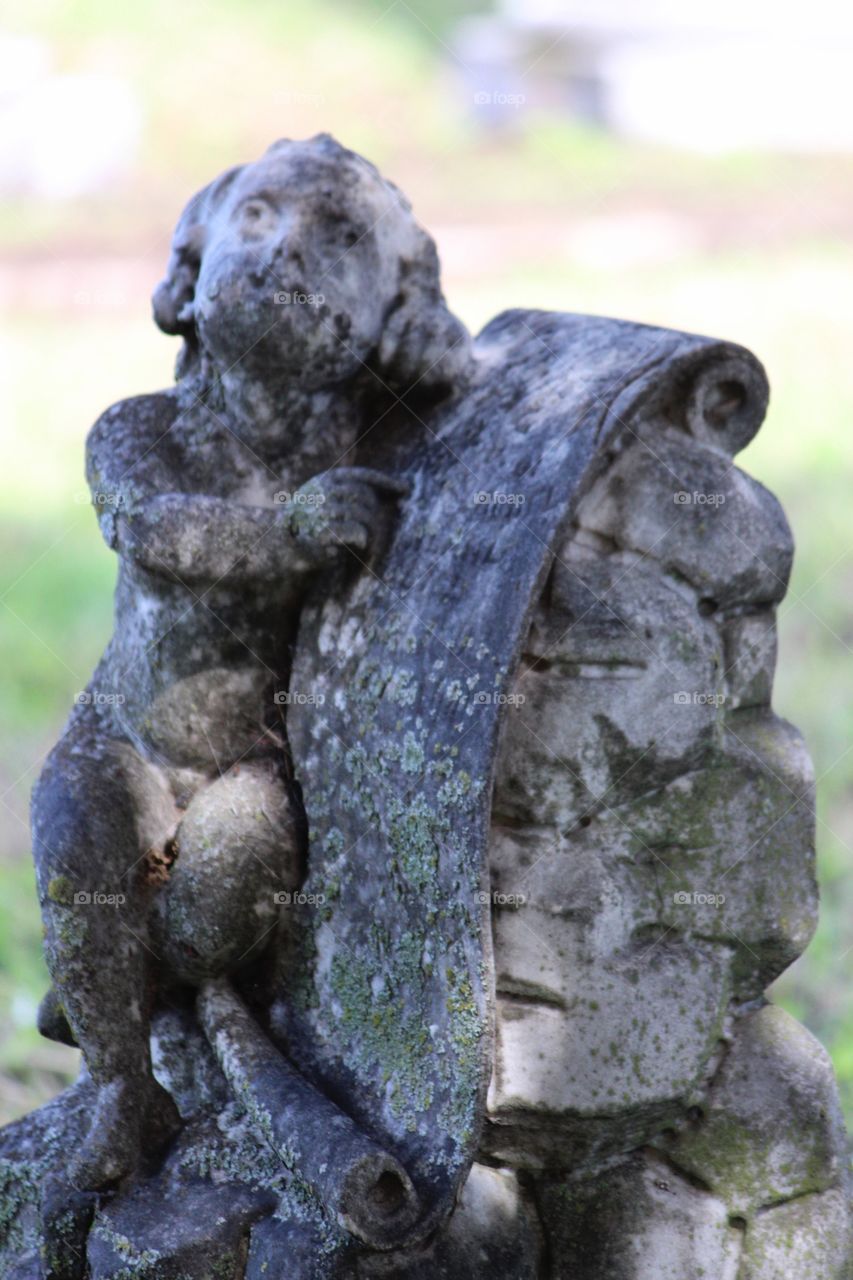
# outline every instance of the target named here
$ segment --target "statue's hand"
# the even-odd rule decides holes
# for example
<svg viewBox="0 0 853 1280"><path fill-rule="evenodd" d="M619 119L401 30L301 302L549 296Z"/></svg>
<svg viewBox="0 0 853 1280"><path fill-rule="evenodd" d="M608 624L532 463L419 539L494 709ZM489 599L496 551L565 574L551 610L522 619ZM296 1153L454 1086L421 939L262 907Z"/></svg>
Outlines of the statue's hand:
<svg viewBox="0 0 853 1280"><path fill-rule="evenodd" d="M289 506L290 526L303 552L318 562L323 562L345 548L366 554L373 545L375 536L382 523L380 515L383 498L404 496L409 490L405 483L376 470L364 467L342 467L319 474L298 489L292 496Z"/></svg>

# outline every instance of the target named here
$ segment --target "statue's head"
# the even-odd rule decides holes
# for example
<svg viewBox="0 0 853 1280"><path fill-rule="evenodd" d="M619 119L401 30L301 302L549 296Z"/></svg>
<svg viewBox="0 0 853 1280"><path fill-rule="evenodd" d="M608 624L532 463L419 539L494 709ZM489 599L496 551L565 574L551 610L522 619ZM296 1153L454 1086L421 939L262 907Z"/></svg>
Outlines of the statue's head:
<svg viewBox="0 0 853 1280"><path fill-rule="evenodd" d="M324 133L305 141L279 140L259 160L230 169L199 192L187 205L176 227L167 274L153 295L154 317L161 330L185 337L184 370L203 356L219 374L238 366L250 376L293 382L310 391L351 380L367 366L399 395L416 383L420 388L453 383L467 364L469 339L464 327L448 310L441 292L438 258L433 241L414 219L408 201L375 167Z"/></svg>

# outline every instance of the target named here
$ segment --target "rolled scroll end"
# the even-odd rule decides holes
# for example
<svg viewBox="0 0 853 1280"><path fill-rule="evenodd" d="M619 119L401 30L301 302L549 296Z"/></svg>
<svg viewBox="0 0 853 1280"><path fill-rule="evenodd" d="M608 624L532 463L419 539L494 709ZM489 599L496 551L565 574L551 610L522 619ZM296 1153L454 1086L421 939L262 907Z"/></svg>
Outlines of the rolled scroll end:
<svg viewBox="0 0 853 1280"><path fill-rule="evenodd" d="M365 1156L352 1166L345 1179L337 1208L338 1219L345 1229L373 1248L386 1249L398 1245L416 1223L421 1211L417 1194L405 1169L392 1157L383 1152Z"/></svg>
<svg viewBox="0 0 853 1280"><path fill-rule="evenodd" d="M764 369L756 359L744 350L743 355L735 354L709 361L695 374L686 396L685 419L687 428L697 441L733 456L747 445L758 431L766 413L769 397L769 386Z"/></svg>
<svg viewBox="0 0 853 1280"><path fill-rule="evenodd" d="M197 1010L208 1040L236 1097L244 1108L259 1140L270 1146L286 1166L299 1174L338 1223L372 1249L384 1250L408 1244L424 1210L404 1166L368 1136L328 1098L298 1073L266 1036L226 978L204 982L197 997Z"/></svg>

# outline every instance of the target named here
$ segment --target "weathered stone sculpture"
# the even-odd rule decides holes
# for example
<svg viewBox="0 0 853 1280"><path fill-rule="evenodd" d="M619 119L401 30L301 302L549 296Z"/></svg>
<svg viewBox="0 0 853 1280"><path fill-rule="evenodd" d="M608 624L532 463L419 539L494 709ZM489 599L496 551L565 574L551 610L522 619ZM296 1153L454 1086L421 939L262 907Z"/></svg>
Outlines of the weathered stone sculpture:
<svg viewBox="0 0 853 1280"><path fill-rule="evenodd" d="M517 311L498 316L473 343L443 303L435 249L398 191L361 159L324 137L275 144L259 162L226 172L193 200L180 220L154 318L184 340L176 389L120 403L97 422L88 442L89 479L104 535L121 557L115 636L33 795L34 844L52 984L39 1016L44 1033L82 1046L86 1067L74 1087L0 1134L3 1275L30 1278L550 1277L577 1280L769 1280L781 1276L842 1280L850 1265L846 1142L830 1063L809 1034L763 998L764 988L805 948L815 923L809 760L795 731L771 713L775 607L787 587L792 541L777 502L730 461L759 428L768 396L763 370L746 350L708 339L599 318Z"/></svg>

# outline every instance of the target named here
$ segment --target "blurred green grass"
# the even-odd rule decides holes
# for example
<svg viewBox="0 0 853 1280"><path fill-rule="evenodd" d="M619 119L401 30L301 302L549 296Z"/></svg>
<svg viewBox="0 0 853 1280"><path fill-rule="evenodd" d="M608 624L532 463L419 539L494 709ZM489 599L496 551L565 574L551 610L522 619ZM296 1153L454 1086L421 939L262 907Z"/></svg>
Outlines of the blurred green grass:
<svg viewBox="0 0 853 1280"><path fill-rule="evenodd" d="M0 23L49 37L61 66L108 65L136 88L145 111L144 147L125 180L103 195L58 206L13 200L0 215L0 400L8 441L0 487L0 723L0 1123L51 1095L75 1068L76 1053L40 1040L31 1023L46 982L29 848L26 802L39 766L110 635L114 559L101 542L83 491L83 441L87 428L107 403L169 382L175 350L148 320L148 294L163 268L173 220L196 186L227 165L256 154L275 136L303 136L324 127L377 162L410 196L421 219L437 233L450 305L475 329L506 306L533 306L609 314L727 336L752 348L767 364L773 390L768 422L738 462L779 494L795 532L797 553L790 595L780 611L780 656L775 703L805 734L818 773L821 925L808 953L777 983L774 995L819 1036L832 1053L853 1124L853 1004L848 993L853 947L853 503L853 382L849 354L853 341L853 251L841 233L853 196L853 161L763 156L697 157L627 144L526 112L505 135L481 135L434 32L444 33L453 6L416 6L428 26L372 4L258 2L249 10L229 0L193 0L177 9L158 0L144 7L34 0L26 11L0 4Z"/></svg>

